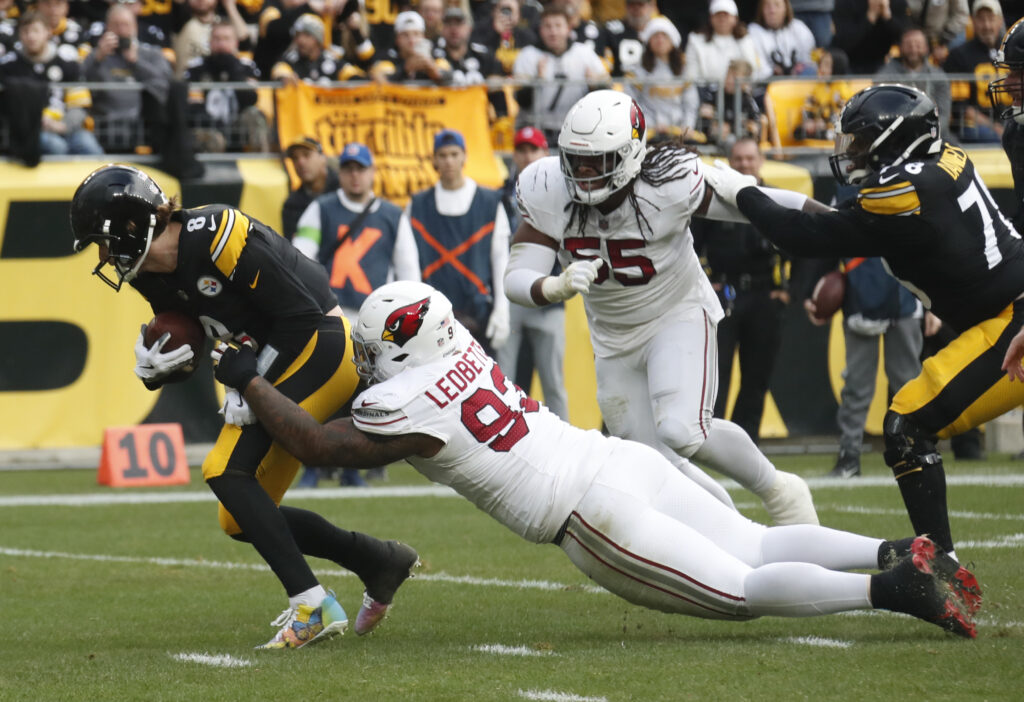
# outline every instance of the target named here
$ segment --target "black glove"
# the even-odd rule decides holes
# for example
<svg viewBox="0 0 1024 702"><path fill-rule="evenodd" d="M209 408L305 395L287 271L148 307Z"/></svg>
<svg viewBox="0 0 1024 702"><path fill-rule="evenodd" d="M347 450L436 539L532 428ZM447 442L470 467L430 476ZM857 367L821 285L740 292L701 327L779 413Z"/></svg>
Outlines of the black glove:
<svg viewBox="0 0 1024 702"><path fill-rule="evenodd" d="M229 347L223 352L215 369L215 376L218 381L243 393L248 384L259 374L257 367L257 357L255 351L247 345L239 348Z"/></svg>

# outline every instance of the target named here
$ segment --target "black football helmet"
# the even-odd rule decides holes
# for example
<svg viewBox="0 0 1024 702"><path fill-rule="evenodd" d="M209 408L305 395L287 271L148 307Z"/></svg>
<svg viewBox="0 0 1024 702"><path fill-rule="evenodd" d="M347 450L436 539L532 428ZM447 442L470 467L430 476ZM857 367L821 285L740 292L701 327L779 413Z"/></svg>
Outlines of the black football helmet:
<svg viewBox="0 0 1024 702"><path fill-rule="evenodd" d="M848 101L841 112L836 132L834 153L829 160L834 177L842 184L858 184L870 175L888 166L900 165L911 156L937 150L940 145L938 112L935 102L926 94L914 88L901 85L875 85L861 90Z"/></svg>
<svg viewBox="0 0 1024 702"><path fill-rule="evenodd" d="M1013 24L1005 33L994 63L996 68L1005 74L1002 78L989 82L988 93L992 106L998 111L999 119L1006 120L1012 118L1020 124L1024 124L1024 18Z"/></svg>
<svg viewBox="0 0 1024 702"><path fill-rule="evenodd" d="M148 253L156 232L158 207L169 201L152 178L134 167L116 164L109 164L94 171L77 188L71 203L70 220L76 252L81 251L91 243L106 244L108 256L100 262L92 272L117 291L123 283L134 278ZM116 281L104 274L101 269L109 263L116 272Z"/></svg>

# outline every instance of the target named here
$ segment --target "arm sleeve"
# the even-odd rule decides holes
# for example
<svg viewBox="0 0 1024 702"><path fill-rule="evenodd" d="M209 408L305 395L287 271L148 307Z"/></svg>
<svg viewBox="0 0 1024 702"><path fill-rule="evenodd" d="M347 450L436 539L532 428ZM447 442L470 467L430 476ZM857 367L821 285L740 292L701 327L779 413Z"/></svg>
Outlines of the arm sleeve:
<svg viewBox="0 0 1024 702"><path fill-rule="evenodd" d="M507 307L509 302L504 290L504 278L509 260L509 246L510 228L503 204L499 201L496 208L495 225L492 236L490 258L492 273L492 291L494 308L503 306Z"/></svg>
<svg viewBox="0 0 1024 702"><path fill-rule="evenodd" d="M303 212L299 218L296 227L296 231L292 241L294 246L310 259L317 259L322 239L320 205L315 199Z"/></svg>
<svg viewBox="0 0 1024 702"><path fill-rule="evenodd" d="M886 237L886 227L880 226L880 219L852 209L814 214L787 208L776 203L758 188L747 187L740 191L737 197L737 203L740 210L766 238L792 255L814 257L847 256L880 256L886 253L882 243ZM909 218L902 218L901 224L912 226Z"/></svg>
<svg viewBox="0 0 1024 702"><path fill-rule="evenodd" d="M403 213L400 217L397 227L396 239L392 259L393 272L396 280L404 280L421 281L421 271L417 246L407 214Z"/></svg>

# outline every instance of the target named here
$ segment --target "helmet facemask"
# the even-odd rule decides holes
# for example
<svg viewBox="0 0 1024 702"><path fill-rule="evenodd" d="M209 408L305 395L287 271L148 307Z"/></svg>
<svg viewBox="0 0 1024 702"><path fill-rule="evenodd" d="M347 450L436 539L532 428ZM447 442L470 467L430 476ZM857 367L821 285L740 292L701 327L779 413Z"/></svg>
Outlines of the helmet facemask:
<svg viewBox="0 0 1024 702"><path fill-rule="evenodd" d="M582 204L594 205L604 201L629 181L623 177L624 161L619 152L603 152L599 154L561 150L560 154L562 170L571 199ZM597 173L591 176L579 175L581 169L585 172Z"/></svg>
<svg viewBox="0 0 1024 702"><path fill-rule="evenodd" d="M91 236L81 242L76 242L76 250L80 250L89 243L94 242L107 247L107 256L101 259L93 271L101 280L118 292L123 283L133 281L150 251L157 224L156 214L150 214L148 227L144 239L139 236L122 237L110 233L111 219L104 220L101 234ZM112 266L116 274L116 280L106 275L102 269L108 265ZM128 226L132 228L133 223L129 222Z"/></svg>
<svg viewBox="0 0 1024 702"><path fill-rule="evenodd" d="M1003 77L991 82L988 87L988 94L990 101L1000 120L1012 119L1019 124L1024 124L1024 64L1010 64L996 62L996 69L1003 73L1007 73Z"/></svg>

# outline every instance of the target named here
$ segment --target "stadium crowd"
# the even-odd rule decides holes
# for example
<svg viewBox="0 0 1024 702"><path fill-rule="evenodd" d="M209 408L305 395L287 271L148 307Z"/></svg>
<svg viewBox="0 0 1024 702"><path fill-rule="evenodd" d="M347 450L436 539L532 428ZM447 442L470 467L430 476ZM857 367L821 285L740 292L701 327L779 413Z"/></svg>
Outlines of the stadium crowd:
<svg viewBox="0 0 1024 702"><path fill-rule="evenodd" d="M491 91L490 121L509 147L516 127L538 126L552 144L567 108L591 88L615 85L628 89L646 112L651 137L676 136L725 151L737 137L752 136L764 146L813 145L831 137L831 118L862 81L872 77L924 86L937 98L948 137L966 142L996 142L1001 130L982 85L997 74L992 64L1002 34L1024 11L1024 4L1013 0L949 0L941 4L913 0L704 0L683 3L654 0L35 0L0 0L1 154L18 156L28 139L43 154L151 153L180 146L166 143L167 113L180 108L199 152L276 152L273 106L257 94L256 83L375 81L459 86L487 82ZM779 77L804 78L787 89L773 87ZM181 82L203 86L192 90L177 87ZM97 83L132 84L110 89Z"/></svg>

